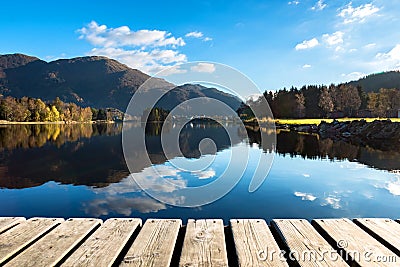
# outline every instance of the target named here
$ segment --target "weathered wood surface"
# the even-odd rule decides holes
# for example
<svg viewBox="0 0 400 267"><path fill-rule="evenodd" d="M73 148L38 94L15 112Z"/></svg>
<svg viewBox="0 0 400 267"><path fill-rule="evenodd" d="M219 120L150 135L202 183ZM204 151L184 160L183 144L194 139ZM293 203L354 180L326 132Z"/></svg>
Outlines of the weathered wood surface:
<svg viewBox="0 0 400 267"><path fill-rule="evenodd" d="M122 261L121 266L151 266L166 267L170 265L179 230L182 225L182 221L179 219L148 219L145 223L134 242Z"/></svg>
<svg viewBox="0 0 400 267"><path fill-rule="evenodd" d="M222 220L189 220L186 228L181 228L182 222L178 219L148 219L141 228L141 220L136 218L118 219L109 219L103 225L100 219L70 219L66 221L59 218L34 218L27 220L23 218L0 218L0 252L0 266L118 266L168 266L173 265L188 266L228 266L228 264L243 266L287 266L293 263L302 266L348 266L343 258L350 264L356 266L400 266L400 224L390 219L355 219L354 223L348 219L324 219L314 220L311 225L306 219L278 219L271 221L273 233L263 219L231 219L229 228L224 228ZM280 255L281 245L287 249L284 256ZM226 239L225 233L229 233Z"/></svg>
<svg viewBox="0 0 400 267"><path fill-rule="evenodd" d="M25 218L21 217L4 217L0 218L0 234L11 228L20 223L26 220Z"/></svg>
<svg viewBox="0 0 400 267"><path fill-rule="evenodd" d="M338 248L343 250L346 253L345 258L361 266L399 266L400 260L394 253L351 221L348 219L319 219L312 222L317 227L335 243Z"/></svg>
<svg viewBox="0 0 400 267"><path fill-rule="evenodd" d="M223 221L220 219L209 219L205 220L189 220L186 229L185 237L180 259L179 266L185 267L188 266L228 266L227 252L226 250L224 228Z"/></svg>
<svg viewBox="0 0 400 267"><path fill-rule="evenodd" d="M0 264L4 263L4 262L23 249L33 243L42 236L65 220L61 219L45 218L33 218L26 221L22 222L18 225L5 232L0 235Z"/></svg>
<svg viewBox="0 0 400 267"><path fill-rule="evenodd" d="M391 219L385 218L360 218L353 221L366 231L388 247L398 255L400 255L400 224Z"/></svg>
<svg viewBox="0 0 400 267"><path fill-rule="evenodd" d="M142 224L141 219L109 219L76 250L61 266L112 266L126 244L132 236L137 228Z"/></svg>
<svg viewBox="0 0 400 267"><path fill-rule="evenodd" d="M53 266L58 263L88 235L103 222L98 219L69 219L51 231L20 254L7 263L5 266Z"/></svg>
<svg viewBox="0 0 400 267"><path fill-rule="evenodd" d="M239 266L245 267L260 266L288 266L286 260L272 234L266 222L260 219L233 219L229 221L232 230L234 241Z"/></svg>
<svg viewBox="0 0 400 267"><path fill-rule="evenodd" d="M289 250L288 256L290 260L295 261L301 266L330 266L334 267L339 266L348 266L332 246L320 235L318 233L307 220L301 219L279 219L277 220L273 220L271 224L279 234L285 244Z"/></svg>

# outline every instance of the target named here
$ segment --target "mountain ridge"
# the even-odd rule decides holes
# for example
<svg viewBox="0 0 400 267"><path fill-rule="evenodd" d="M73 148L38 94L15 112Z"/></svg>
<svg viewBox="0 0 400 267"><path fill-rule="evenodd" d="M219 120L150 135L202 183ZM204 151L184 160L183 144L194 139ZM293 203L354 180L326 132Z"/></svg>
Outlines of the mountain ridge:
<svg viewBox="0 0 400 267"><path fill-rule="evenodd" d="M142 84L151 77L137 69L133 69L115 60L100 56L90 56L67 59L60 59L48 62L22 54L0 55L0 72L4 74L0 78L0 95L20 98L25 96L37 98L47 101L51 101L58 97L65 102L72 102L82 106L88 106L98 108L106 108L110 107L125 110L132 96ZM146 87L142 91L148 94L151 99L151 90L160 90L167 93L162 99L163 107L171 108L178 104L191 98L213 96L229 105L235 110L241 104L239 99L216 89L186 85L176 86L161 78L152 78L150 82L146 82Z"/></svg>
<svg viewBox="0 0 400 267"><path fill-rule="evenodd" d="M345 83L350 85L357 86L361 86L363 90L367 93L374 92L378 92L382 88L389 89L393 89L395 88L400 90L400 71L394 70L395 71L390 71L371 74L357 80L352 81Z"/></svg>

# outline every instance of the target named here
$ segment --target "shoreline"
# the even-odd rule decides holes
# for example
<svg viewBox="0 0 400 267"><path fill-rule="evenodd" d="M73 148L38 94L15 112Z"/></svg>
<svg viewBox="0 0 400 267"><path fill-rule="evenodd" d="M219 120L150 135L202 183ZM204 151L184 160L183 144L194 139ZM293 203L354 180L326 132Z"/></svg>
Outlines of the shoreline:
<svg viewBox="0 0 400 267"><path fill-rule="evenodd" d="M64 125L75 124L93 124L100 123L109 124L118 123L115 121L89 121L85 122L73 121L65 121L47 122L20 122L12 121L0 120L0 125L26 125L45 124L50 124L59 125L66 124Z"/></svg>

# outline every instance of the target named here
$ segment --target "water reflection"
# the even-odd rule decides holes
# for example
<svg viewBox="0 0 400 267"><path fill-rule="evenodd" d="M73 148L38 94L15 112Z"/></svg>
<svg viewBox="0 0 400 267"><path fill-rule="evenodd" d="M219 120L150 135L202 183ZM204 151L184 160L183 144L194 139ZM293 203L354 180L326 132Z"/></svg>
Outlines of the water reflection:
<svg viewBox="0 0 400 267"><path fill-rule="evenodd" d="M253 217L276 218L300 217L307 218L320 217L397 216L399 211L400 176L383 170L400 170L400 156L398 151L383 151L367 147L356 146L342 141L323 139L316 135L308 135L285 131L277 131L277 144L269 147L260 147L260 136L274 134L268 128L248 127L244 133L234 124L223 126L236 133L230 141L224 129L217 125L189 124L180 131L179 145L184 156L196 159L200 157L199 142L206 137L215 141L216 149L201 157L216 157L212 166L200 172L187 173L176 170L166 158L160 146L161 125L153 124L146 128L146 148L152 164L140 160L146 156L144 151L135 150L135 156L139 161L134 171L143 179L142 185L164 193L170 203L185 203L185 199L179 198L175 193L175 186L197 186L211 182L219 177L232 146L251 146L251 156L274 151L278 153L269 177L254 194L249 194L247 190L256 163L251 160L242 180L228 195L214 203L197 209L174 208L150 198L130 179L121 148L121 124L78 124L74 125L9 125L0 127L0 202L8 204L0 207L1 216L50 216L73 217L92 216L106 218L116 216L163 217L200 218L221 217L228 219L235 217L249 218ZM132 124L129 130L138 136L143 132L142 124ZM164 130L175 137L179 127L166 124ZM151 175L154 168L164 177L162 182ZM179 151L172 151L173 155L180 156ZM168 179L173 180L173 184L164 183ZM133 138L132 148L137 147Z"/></svg>
<svg viewBox="0 0 400 267"><path fill-rule="evenodd" d="M112 183L118 183L129 175L123 156L121 144L121 138L122 124L75 124L69 125L52 124L46 125L8 125L0 128L0 188L27 188L41 185L49 181L55 181L63 184L84 185L96 187L104 187ZM242 141L239 137L232 139L232 145L223 128L214 125L209 127L184 127L180 135L179 143L183 156L191 158L197 158L201 155L198 147L200 140L210 138L214 140L218 152ZM153 164L164 164L167 159L162 150L159 130L161 126L156 124L146 127L146 146L147 152L139 150L135 142L140 142L143 124L131 123L129 131L138 138L132 138L131 148L135 153L135 172L140 172L151 166L146 159L147 154ZM173 133L179 130L171 125L167 130ZM201 173L203 179L211 174ZM175 155L181 155L180 151L174 151Z"/></svg>
<svg viewBox="0 0 400 267"><path fill-rule="evenodd" d="M24 188L38 186L51 180L65 184L82 185L98 187L104 187L112 183L118 183L129 175L121 148L121 124L46 124L42 125L4 125L0 127L0 187L7 188ZM294 132L278 130L276 147L261 147L267 153L275 149L280 155L293 157L298 156L309 159L315 159L346 160L359 162L370 167L385 170L400 170L400 151L383 151L367 147L356 146L342 141L334 141L330 139L321 139L318 135L302 134ZM260 145L261 135L268 135L272 134L268 129L247 127L247 132L242 134L237 127L237 135L230 140L225 130L217 124L207 125L198 124L194 125L189 124L184 127L180 134L179 144L183 155L189 158L199 158L201 154L199 150L199 142L205 138L213 139L219 152L241 142L248 136L250 144ZM167 160L162 150L160 136L162 124L151 124L146 127L146 147L152 164L163 164ZM149 166L145 161L146 151L135 150L135 139L131 145L138 163L134 172L141 172ZM215 176L215 170L208 170L197 174L200 179L206 179ZM130 130L135 135L140 136L143 125L132 123ZM179 128L169 124L164 130L169 131L172 137ZM180 151L175 151L176 155L180 155ZM227 127L236 127L234 124Z"/></svg>
<svg viewBox="0 0 400 267"><path fill-rule="evenodd" d="M333 140L329 138L322 139L318 134L306 134L283 130L277 130L277 140L276 151L281 155L293 157L298 156L309 159L323 159L327 158L331 160L347 160L361 163L370 167L383 170L400 170L400 153L396 148L398 144L392 144L394 149L385 151L365 146L359 146L340 140ZM247 135L248 133L250 143L260 144L261 135L266 135L271 134L264 128L259 128L247 127ZM270 151L271 147L261 147L266 152Z"/></svg>

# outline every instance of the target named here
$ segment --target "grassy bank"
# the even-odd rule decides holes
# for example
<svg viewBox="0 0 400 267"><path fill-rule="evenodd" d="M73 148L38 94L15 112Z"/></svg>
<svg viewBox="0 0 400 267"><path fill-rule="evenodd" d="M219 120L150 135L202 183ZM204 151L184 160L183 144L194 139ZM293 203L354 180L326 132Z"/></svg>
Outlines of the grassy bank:
<svg viewBox="0 0 400 267"><path fill-rule="evenodd" d="M318 125L323 121L330 123L334 120L332 119L277 119L276 118L275 123L281 124L294 125L300 125L313 124ZM387 118L339 118L341 119L336 119L341 122L348 121L360 120L363 119L367 121L367 122L371 122L377 120L387 120ZM391 118L390 120L393 122L400 122L400 118Z"/></svg>

